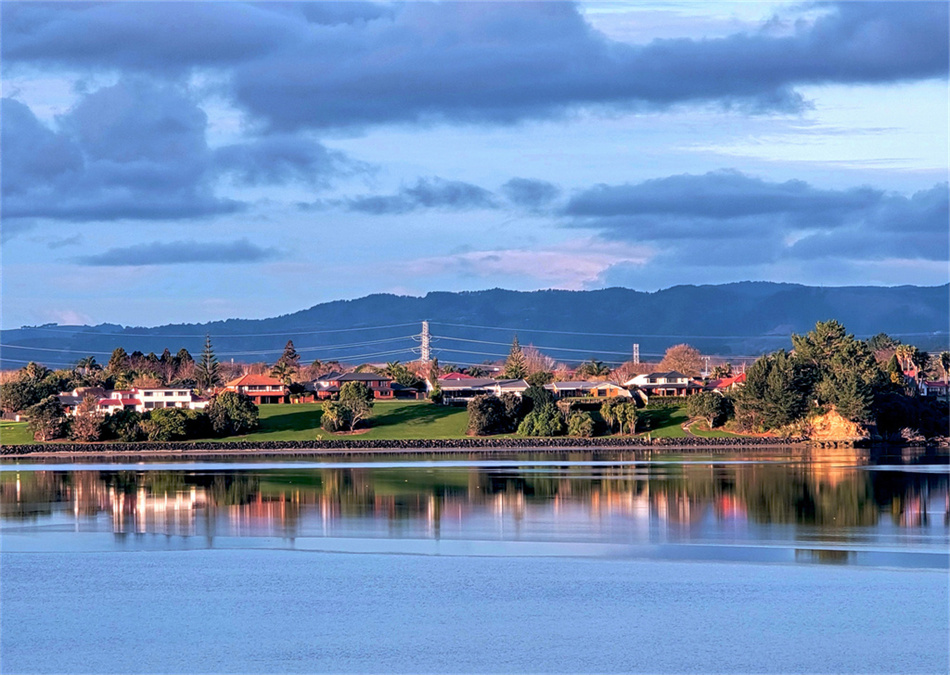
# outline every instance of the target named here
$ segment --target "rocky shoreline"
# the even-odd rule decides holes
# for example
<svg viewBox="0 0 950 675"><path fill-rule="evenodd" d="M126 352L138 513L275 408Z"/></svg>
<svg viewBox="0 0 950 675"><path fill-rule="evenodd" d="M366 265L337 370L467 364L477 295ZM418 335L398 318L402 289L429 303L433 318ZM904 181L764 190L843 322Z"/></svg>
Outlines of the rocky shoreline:
<svg viewBox="0 0 950 675"><path fill-rule="evenodd" d="M568 449L655 451L676 449L709 451L742 448L786 448L808 443L803 439L767 438L762 437L728 438L578 438L491 438L383 440L337 439L305 441L265 441L93 443L50 443L39 445L0 445L0 456L7 458L44 455L87 455L115 456L146 455L194 456L265 454L270 453L312 455L345 454L366 454L374 452L469 451L563 450Z"/></svg>

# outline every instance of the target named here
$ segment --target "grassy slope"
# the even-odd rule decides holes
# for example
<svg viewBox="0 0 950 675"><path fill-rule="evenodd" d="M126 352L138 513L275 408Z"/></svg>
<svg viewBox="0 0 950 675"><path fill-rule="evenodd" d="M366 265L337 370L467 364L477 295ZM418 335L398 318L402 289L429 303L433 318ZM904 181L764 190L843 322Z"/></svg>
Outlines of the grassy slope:
<svg viewBox="0 0 950 675"><path fill-rule="evenodd" d="M353 436L339 435L344 438L348 437L371 440L394 439L440 439L464 437L467 425L467 413L464 408L438 406L424 401L380 401L375 403L370 428ZM253 441L306 440L335 437L320 429L321 403L288 405L268 404L259 406L261 427L257 432L244 436L207 440L236 441L244 440Z"/></svg>
<svg viewBox="0 0 950 675"><path fill-rule="evenodd" d="M338 437L374 440L433 439L465 438L468 417L465 408L439 406L423 401L382 401L375 404L370 429L351 436L342 435ZM320 428L321 404L302 404L286 405L273 404L260 406L261 427L257 432L244 436L202 440L229 441L272 441L291 440L304 441L333 437ZM686 436L680 425L687 420L684 406L640 410L640 419L649 418L651 422L650 436L654 438L682 438ZM5 445L34 443L25 423L3 422L0 426L0 439ZM697 423L692 429L697 436L712 437L731 437L727 432L702 430Z"/></svg>
<svg viewBox="0 0 950 675"><path fill-rule="evenodd" d="M0 443L12 445L27 444L31 444L35 443L29 430L26 422L12 422L4 421L0 423Z"/></svg>

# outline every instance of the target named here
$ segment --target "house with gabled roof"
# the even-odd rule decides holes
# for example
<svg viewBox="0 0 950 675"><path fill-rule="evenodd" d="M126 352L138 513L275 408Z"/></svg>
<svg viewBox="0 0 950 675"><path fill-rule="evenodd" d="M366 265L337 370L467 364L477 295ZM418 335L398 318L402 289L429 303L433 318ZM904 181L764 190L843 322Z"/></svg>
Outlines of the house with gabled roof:
<svg viewBox="0 0 950 675"><path fill-rule="evenodd" d="M746 382L746 373L740 373L738 375L712 380L705 385L705 390L710 391L715 391L721 393L725 393L734 390Z"/></svg>
<svg viewBox="0 0 950 675"><path fill-rule="evenodd" d="M288 387L275 377L262 374L246 374L226 383L225 389L249 396L255 404L288 403Z"/></svg>
<svg viewBox="0 0 950 675"><path fill-rule="evenodd" d="M577 398L596 398L631 397L630 391L617 383L609 381L563 381L553 382L543 387L549 391L558 399Z"/></svg>
<svg viewBox="0 0 950 675"><path fill-rule="evenodd" d="M677 371L669 371L637 375L623 383L623 387L631 388L635 387L643 391L649 396L687 396L702 390L703 386L684 374Z"/></svg>

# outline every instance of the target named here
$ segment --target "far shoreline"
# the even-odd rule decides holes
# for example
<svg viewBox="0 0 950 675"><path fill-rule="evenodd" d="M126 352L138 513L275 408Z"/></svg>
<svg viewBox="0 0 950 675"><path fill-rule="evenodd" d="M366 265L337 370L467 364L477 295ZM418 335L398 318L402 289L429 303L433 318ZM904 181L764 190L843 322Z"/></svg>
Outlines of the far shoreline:
<svg viewBox="0 0 950 675"><path fill-rule="evenodd" d="M416 455L439 454L450 456L492 456L515 453L550 453L581 452L595 454L631 453L644 456L674 452L688 454L729 454L738 452L783 450L810 451L837 449L872 448L871 444L849 441L815 443L802 439L747 437L738 439L714 438L662 438L649 440L641 438L542 438L528 439L490 438L383 440L336 439L317 441L217 442L66 443L0 446L0 461L33 458L133 459L142 460L194 458L215 459L346 457L375 457L389 455ZM920 444L921 450L938 444ZM907 446L880 446L898 448Z"/></svg>

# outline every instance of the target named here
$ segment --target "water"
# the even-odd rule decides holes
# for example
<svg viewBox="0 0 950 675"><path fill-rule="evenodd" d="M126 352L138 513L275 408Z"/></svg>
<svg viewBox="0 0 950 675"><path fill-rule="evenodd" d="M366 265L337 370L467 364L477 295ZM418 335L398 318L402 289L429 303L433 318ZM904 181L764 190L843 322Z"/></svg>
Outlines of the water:
<svg viewBox="0 0 950 675"><path fill-rule="evenodd" d="M673 457L644 463L620 454L595 461L583 455L521 455L491 460L390 458L379 462L290 462L87 465L0 464L0 669L11 672L947 672L950 587L950 474L945 457L922 455L870 460L859 453L820 459L804 456Z"/></svg>

